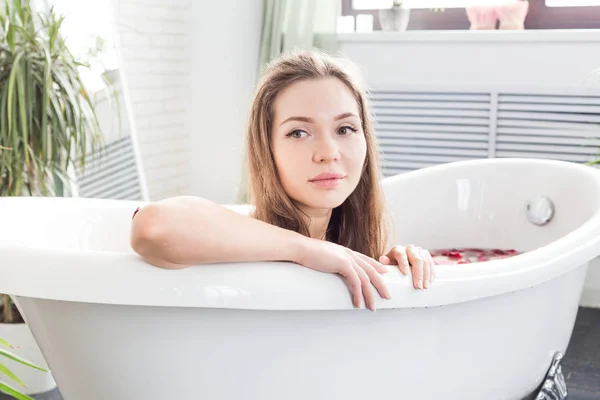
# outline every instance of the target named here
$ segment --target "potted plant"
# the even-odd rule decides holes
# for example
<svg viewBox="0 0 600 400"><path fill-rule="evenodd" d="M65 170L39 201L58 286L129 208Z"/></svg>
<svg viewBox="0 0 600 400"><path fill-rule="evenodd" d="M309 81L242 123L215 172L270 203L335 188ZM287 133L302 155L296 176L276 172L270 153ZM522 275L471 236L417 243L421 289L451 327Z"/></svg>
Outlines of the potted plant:
<svg viewBox="0 0 600 400"><path fill-rule="evenodd" d="M34 368L43 372L48 372L48 370L40 367L0 347L0 355L13 361L28 367ZM2 382L0 382L0 392L10 395L19 400L34 400L33 398L12 387L12 386ZM0 362L0 372L22 387L26 387L25 383L10 369ZM12 349L14 347L0 337L0 346L5 346Z"/></svg>
<svg viewBox="0 0 600 400"><path fill-rule="evenodd" d="M93 154L103 141L92 98L82 82L78 68L87 67L74 58L61 35L61 27L64 17L55 15L53 8L47 13L33 12L28 0L6 0L5 6L0 8L0 196L64 196L70 193L72 167L77 162L84 169L86 155ZM0 335L18 348L17 355L46 367L44 360L25 322L8 294L0 294ZM49 372L39 381L24 381L31 393L50 390L56 386ZM30 379L39 379L38 375Z"/></svg>

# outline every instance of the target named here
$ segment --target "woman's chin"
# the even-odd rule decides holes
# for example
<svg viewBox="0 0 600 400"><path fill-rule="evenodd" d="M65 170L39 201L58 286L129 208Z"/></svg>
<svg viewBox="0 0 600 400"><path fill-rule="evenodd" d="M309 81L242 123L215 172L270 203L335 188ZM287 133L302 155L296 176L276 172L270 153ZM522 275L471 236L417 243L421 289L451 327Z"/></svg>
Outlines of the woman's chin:
<svg viewBox="0 0 600 400"><path fill-rule="evenodd" d="M315 196L310 198L310 200L306 200L305 205L313 209L333 209L340 206L347 198L348 196L340 194L335 194L335 196L332 192L329 196L323 196L319 197Z"/></svg>

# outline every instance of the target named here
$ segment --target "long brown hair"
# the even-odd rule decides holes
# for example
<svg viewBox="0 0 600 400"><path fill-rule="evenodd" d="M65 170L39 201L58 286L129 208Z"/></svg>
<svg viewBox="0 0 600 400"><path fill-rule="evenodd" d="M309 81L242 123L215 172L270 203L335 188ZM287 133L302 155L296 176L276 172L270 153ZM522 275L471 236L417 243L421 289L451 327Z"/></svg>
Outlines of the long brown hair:
<svg viewBox="0 0 600 400"><path fill-rule="evenodd" d="M313 50L297 50L286 53L271 61L266 67L258 84L251 109L247 127L246 160L249 171L248 190L249 202L254 205L254 217L265 222L309 236L307 216L294 203L285 192L279 180L271 145L272 126L274 115L274 103L277 96L282 90L293 83L306 80L334 77L344 83L353 93L357 102L367 145L366 157L360 180L356 188L341 205L332 210L326 236L326 240L336 243L377 259L384 254L388 232L385 214L384 199L380 184L379 155L366 90L352 69L357 70L356 66L345 59L332 56L314 48Z"/></svg>

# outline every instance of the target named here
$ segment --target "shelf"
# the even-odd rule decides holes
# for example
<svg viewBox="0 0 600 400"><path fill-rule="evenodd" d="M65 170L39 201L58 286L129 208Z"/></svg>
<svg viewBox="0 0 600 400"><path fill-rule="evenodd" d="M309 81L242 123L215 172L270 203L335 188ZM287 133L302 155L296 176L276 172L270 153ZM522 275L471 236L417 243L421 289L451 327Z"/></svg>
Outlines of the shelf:
<svg viewBox="0 0 600 400"><path fill-rule="evenodd" d="M415 42L527 42L600 42L600 29L596 30L534 30L512 31L495 30L485 31L456 30L440 31L433 30L394 32L377 31L362 33L345 33L336 35L338 43L356 43Z"/></svg>

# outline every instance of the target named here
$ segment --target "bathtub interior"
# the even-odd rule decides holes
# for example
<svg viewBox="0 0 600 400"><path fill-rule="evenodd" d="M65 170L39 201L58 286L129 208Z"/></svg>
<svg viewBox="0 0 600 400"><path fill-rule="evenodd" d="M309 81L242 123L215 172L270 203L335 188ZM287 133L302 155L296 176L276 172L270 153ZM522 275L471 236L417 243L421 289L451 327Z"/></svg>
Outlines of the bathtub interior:
<svg viewBox="0 0 600 400"><path fill-rule="evenodd" d="M0 241L35 248L50 248L56 250L83 250L118 253L134 253L130 246L131 219L137 207L142 207L148 203L136 201L83 198L44 198L42 203L39 198L12 198L5 198L5 206L0 208L0 226L7 226L11 229L0 229ZM237 212L248 215L251 209L249 205L228 205L227 207Z"/></svg>
<svg viewBox="0 0 600 400"><path fill-rule="evenodd" d="M454 163L422 170L412 174L400 175L384 179L384 187L393 226L393 236L390 242L403 244L412 243L430 249L461 248L479 248L512 249L522 252L530 251L547 245L575 231L598 212L600 190L597 178L588 167L521 159L501 164L488 161L477 163ZM541 195L552 201L555 211L551 222L541 226L531 223L527 217L527 202Z"/></svg>
<svg viewBox="0 0 600 400"><path fill-rule="evenodd" d="M0 221L11 229L0 229L0 241L7 243L12 243L33 248L50 248L56 250L82 250L120 252L132 252L129 245L130 222L133 211L141 203L130 201L117 201L104 199L72 198L11 198L5 199L4 207L0 207Z"/></svg>

